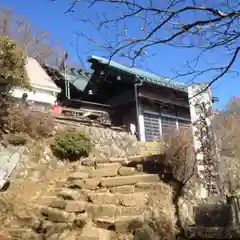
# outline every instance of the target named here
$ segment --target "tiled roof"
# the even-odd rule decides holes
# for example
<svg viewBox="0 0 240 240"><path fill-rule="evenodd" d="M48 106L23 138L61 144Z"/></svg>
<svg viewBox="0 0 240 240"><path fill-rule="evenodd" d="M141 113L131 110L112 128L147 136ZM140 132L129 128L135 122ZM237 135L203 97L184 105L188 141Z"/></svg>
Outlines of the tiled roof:
<svg viewBox="0 0 240 240"><path fill-rule="evenodd" d="M92 73L92 72L80 69L81 70L71 69L67 69L66 74L66 79L78 89L78 90L83 91L88 83L91 77ZM60 72L60 73L64 78L64 72Z"/></svg>
<svg viewBox="0 0 240 240"><path fill-rule="evenodd" d="M162 77L155 74L153 74L137 68L131 67L126 66L122 64L120 64L111 60L111 61L105 58L96 56L90 56L89 58L89 62L91 62L96 61L105 65L109 65L111 67L125 72L134 75L140 80L153 83L155 84L164 86L180 90L185 91L187 91L187 87L184 83L173 81L167 78Z"/></svg>
<svg viewBox="0 0 240 240"><path fill-rule="evenodd" d="M66 68L66 72L63 71L65 70L60 70L59 68L47 65L45 65L45 69L46 68L50 71L56 72L53 75L55 80L64 80L66 74L66 80L67 80L77 89L81 91L83 91L88 83L91 77L93 71L80 69L78 70L74 68Z"/></svg>

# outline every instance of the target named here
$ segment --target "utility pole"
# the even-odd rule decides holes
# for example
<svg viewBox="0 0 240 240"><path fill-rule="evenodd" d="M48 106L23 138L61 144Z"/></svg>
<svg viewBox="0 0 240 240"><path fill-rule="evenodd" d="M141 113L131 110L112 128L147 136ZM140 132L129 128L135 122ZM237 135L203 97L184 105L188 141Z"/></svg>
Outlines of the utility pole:
<svg viewBox="0 0 240 240"><path fill-rule="evenodd" d="M68 53L66 52L65 51L62 65L63 66L64 72L65 88L65 94L68 100L69 98L70 100L70 87L69 80L67 78L67 70L66 61L68 57Z"/></svg>

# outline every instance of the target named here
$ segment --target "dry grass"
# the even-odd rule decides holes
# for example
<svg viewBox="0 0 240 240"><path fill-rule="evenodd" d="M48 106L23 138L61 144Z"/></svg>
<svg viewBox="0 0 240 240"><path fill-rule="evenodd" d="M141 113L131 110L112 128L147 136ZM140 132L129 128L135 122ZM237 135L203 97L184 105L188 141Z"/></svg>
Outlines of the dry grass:
<svg viewBox="0 0 240 240"><path fill-rule="evenodd" d="M225 112L222 112L215 118L214 123L214 129L216 134L217 140L217 142L220 148L221 152L221 154L225 156L236 157L240 157L240 117L236 116L232 114L229 114Z"/></svg>
<svg viewBox="0 0 240 240"><path fill-rule="evenodd" d="M33 112L29 109L21 105L17 106L18 105L13 105L9 108L8 115L5 120L5 128L6 128L12 133L18 132L27 134L31 137L35 139L37 139L40 137L47 137L51 135L54 129L54 118L48 113Z"/></svg>
<svg viewBox="0 0 240 240"><path fill-rule="evenodd" d="M175 130L170 133L167 137L165 141L166 145L165 150L164 164L169 168L169 170L174 178L178 181L183 183L187 181L192 175L194 170L195 156L193 145L193 140L192 131L191 129L187 129L185 130L178 130L180 131Z"/></svg>

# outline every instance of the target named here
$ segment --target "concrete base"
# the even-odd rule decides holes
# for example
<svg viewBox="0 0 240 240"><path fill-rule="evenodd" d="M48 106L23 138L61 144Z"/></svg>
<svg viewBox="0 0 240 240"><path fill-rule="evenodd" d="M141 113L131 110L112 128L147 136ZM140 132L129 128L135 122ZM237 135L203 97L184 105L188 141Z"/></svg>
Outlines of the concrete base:
<svg viewBox="0 0 240 240"><path fill-rule="evenodd" d="M235 216L232 210L231 204L206 204L196 207L194 212L195 218L195 222L194 226L188 226L185 232L185 237L188 239L193 239L197 240L204 239L216 239L214 240L223 239L240 239L240 225L235 223Z"/></svg>

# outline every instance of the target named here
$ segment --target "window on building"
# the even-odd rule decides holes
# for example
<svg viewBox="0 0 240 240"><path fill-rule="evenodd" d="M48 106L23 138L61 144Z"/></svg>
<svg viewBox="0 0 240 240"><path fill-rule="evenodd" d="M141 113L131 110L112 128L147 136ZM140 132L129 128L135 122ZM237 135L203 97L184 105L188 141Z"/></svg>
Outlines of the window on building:
<svg viewBox="0 0 240 240"><path fill-rule="evenodd" d="M178 128L181 129L188 129L189 128L191 123L190 120L188 120L178 119Z"/></svg>
<svg viewBox="0 0 240 240"><path fill-rule="evenodd" d="M177 116L161 116L156 113L157 114L151 113L146 113L145 111L144 116L144 122L145 136L145 140L148 141L156 140L162 138L163 138L169 134L175 129L185 129L189 128L191 123L190 120L178 118Z"/></svg>
<svg viewBox="0 0 240 240"><path fill-rule="evenodd" d="M175 118L163 116L161 118L162 134L163 137L167 135L173 130L177 128L177 119Z"/></svg>
<svg viewBox="0 0 240 240"><path fill-rule="evenodd" d="M148 113L144 113L144 118L145 136L145 140L147 141L156 140L161 138L160 130L160 126L159 115L155 114Z"/></svg>

